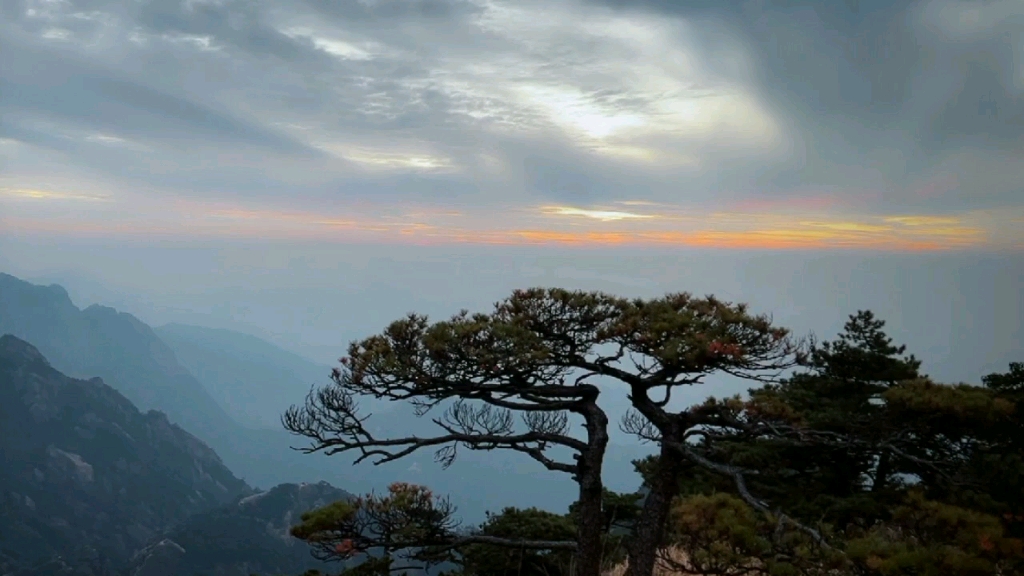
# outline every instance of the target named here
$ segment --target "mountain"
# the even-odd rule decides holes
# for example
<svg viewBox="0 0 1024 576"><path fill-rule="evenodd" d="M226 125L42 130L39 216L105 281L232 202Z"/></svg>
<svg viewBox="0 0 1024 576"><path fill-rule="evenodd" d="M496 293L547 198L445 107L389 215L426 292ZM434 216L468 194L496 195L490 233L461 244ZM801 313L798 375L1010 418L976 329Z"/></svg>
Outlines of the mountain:
<svg viewBox="0 0 1024 576"><path fill-rule="evenodd" d="M166 414L168 419L201 439L223 457L226 465L247 481L263 487L282 483L325 480L363 490L385 483L384 478L365 471L355 472L341 460L300 454L290 448L302 442L282 430L252 430L233 420L191 373L179 363L172 349L147 325L131 315L97 304L81 310L74 305L65 290L59 286L38 286L5 274L0 274L0 334L8 333L33 344L60 371L70 376L83 378L100 377L141 410L157 409Z"/></svg>
<svg viewBox="0 0 1024 576"><path fill-rule="evenodd" d="M0 516L0 573L53 560L55 556L73 566L86 566L96 574L118 560L127 558L156 535L198 513L208 511L252 492L248 486L231 473L214 451L155 411L141 413L129 400L99 379L83 380L69 378L53 368L39 351L20 339L7 335L0 337L0 452L3 464L0 468L0 496L3 506Z"/></svg>
<svg viewBox="0 0 1024 576"><path fill-rule="evenodd" d="M226 414L210 396L200 383L178 364L173 352L153 332L151 328L130 314L120 313L112 308L96 305L80 310L73 304L65 290L59 286L37 286L0 273L0 333L9 333L33 344L61 371L73 376L86 377L101 376L143 410L158 408L194 432L218 428L227 418Z"/></svg>
<svg viewBox="0 0 1024 576"><path fill-rule="evenodd" d="M301 404L312 387L328 383L332 367L321 365L252 335L230 330L173 323L154 328L154 332L174 353L180 365L186 368L232 418L250 427L281 430L280 416L292 405ZM371 425L381 422L381 417L386 413L398 418L402 410L392 402L363 399L360 406L378 416Z"/></svg>
<svg viewBox="0 0 1024 576"><path fill-rule="evenodd" d="M57 371L35 347L11 335L0 336L0 539L0 574L24 576L68 575L91 576L158 576L292 574L327 566L311 557L308 546L287 533L305 511L353 496L325 482L314 484L283 484L264 492L255 491L231 473L214 451L156 411L140 412L127 398L97 378L85 380L71 378Z"/></svg>
<svg viewBox="0 0 1024 576"><path fill-rule="evenodd" d="M234 419L245 425L253 427L280 429L280 415L292 405L301 403L313 384L321 385L328 381L332 368L322 366L253 336L233 331L178 324L168 324L154 329L155 334L170 347L180 364L199 380L218 404Z"/></svg>

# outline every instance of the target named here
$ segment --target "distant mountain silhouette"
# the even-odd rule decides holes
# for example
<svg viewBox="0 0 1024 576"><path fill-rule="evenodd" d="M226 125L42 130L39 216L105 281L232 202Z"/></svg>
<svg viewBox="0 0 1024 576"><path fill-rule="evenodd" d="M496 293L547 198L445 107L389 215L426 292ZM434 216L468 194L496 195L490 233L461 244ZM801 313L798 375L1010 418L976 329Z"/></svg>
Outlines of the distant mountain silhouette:
<svg viewBox="0 0 1024 576"><path fill-rule="evenodd" d="M332 367L321 365L252 335L230 330L173 323L154 328L155 334L171 348L181 365L199 380L207 391L230 416L241 423L254 428L281 429L280 416L292 405L302 403L312 387L329 384ZM377 415L401 412L402 408L391 402L363 399L360 405Z"/></svg>
<svg viewBox="0 0 1024 576"><path fill-rule="evenodd" d="M386 481L379 473L377 482L363 469L359 475L342 460L301 454L289 448L302 442L281 430L258 430L247 428L232 419L191 373L179 363L172 349L160 339L150 327L133 316L98 304L80 311L71 301L66 291L59 286L37 286L6 274L0 274L0 334L9 333L36 346L55 368L70 376L84 378L99 377L126 397L141 410L157 409L167 414L169 420L200 438L222 456L226 465L248 482L260 486L271 486L283 483L325 480L348 486L354 483L361 489Z"/></svg>
<svg viewBox="0 0 1024 576"><path fill-rule="evenodd" d="M301 403L313 384L322 385L328 382L332 368L320 365L253 336L229 330L209 328L179 324L168 324L154 329L157 336L170 347L179 362L204 385L208 392L234 419L247 426L280 429L280 416L290 405Z"/></svg>
<svg viewBox="0 0 1024 576"><path fill-rule="evenodd" d="M112 308L94 305L80 311L72 302L64 289L56 285L46 287L33 285L6 274L0 274L0 333L9 333L33 344L62 372L77 377L102 377L143 410L159 409L193 432L208 430L220 432L228 416L193 376L178 363L173 351L154 334L151 328L130 314L120 313Z"/></svg>

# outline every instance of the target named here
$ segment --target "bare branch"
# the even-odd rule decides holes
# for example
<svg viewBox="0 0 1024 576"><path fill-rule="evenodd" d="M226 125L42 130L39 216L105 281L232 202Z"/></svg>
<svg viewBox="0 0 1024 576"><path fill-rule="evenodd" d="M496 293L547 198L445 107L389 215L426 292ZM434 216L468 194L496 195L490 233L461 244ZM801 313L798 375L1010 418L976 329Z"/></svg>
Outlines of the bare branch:
<svg viewBox="0 0 1024 576"><path fill-rule="evenodd" d="M548 470L564 472L573 475L574 479L578 475L579 471L578 465L559 462L547 457L544 453L542 448L520 445L511 445L511 449L526 454L538 462L545 466Z"/></svg>
<svg viewBox="0 0 1024 576"><path fill-rule="evenodd" d="M569 426L568 414L564 411L557 412L529 412L522 415L522 420L531 431L542 434L565 435L568 430Z"/></svg>
<svg viewBox="0 0 1024 576"><path fill-rule="evenodd" d="M625 433L631 434L636 436L644 442L659 442L662 436L655 425L636 409L630 408L623 416L620 422L620 430Z"/></svg>

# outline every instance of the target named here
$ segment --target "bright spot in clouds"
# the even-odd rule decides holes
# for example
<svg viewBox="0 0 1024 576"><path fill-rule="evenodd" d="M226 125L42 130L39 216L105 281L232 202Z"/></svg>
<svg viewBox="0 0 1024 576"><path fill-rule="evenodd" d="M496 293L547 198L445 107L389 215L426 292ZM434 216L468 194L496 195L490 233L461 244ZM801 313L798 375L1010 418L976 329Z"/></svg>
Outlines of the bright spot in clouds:
<svg viewBox="0 0 1024 576"><path fill-rule="evenodd" d="M643 219L652 218L655 216L632 213L623 211L601 210L592 210L569 207L550 206L542 208L542 213L550 215L580 217L595 219L600 221L607 222L630 219Z"/></svg>
<svg viewBox="0 0 1024 576"><path fill-rule="evenodd" d="M554 122L580 130L590 137L601 139L611 135L624 128L645 126L646 122L643 118L635 114L613 110L602 110L578 90L554 87L532 86L525 86L519 89L528 101L546 111Z"/></svg>
<svg viewBox="0 0 1024 576"><path fill-rule="evenodd" d="M16 199L41 200L56 201L62 200L73 201L107 202L111 200L110 196L77 193L69 192L62 192L38 189L18 188L0 188L0 196L4 196Z"/></svg>
<svg viewBox="0 0 1024 576"><path fill-rule="evenodd" d="M291 38L296 39L303 39L311 41L316 48L341 59L346 60L369 60L374 57L371 53L351 43L338 39L319 36L307 28L298 27L282 30L282 33Z"/></svg>

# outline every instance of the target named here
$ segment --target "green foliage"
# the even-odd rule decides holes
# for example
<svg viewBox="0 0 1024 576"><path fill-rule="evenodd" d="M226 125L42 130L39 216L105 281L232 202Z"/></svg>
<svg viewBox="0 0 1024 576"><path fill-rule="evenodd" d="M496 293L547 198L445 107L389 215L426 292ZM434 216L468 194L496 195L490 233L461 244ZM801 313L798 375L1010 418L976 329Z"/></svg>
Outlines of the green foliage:
<svg viewBox="0 0 1024 576"><path fill-rule="evenodd" d="M693 570L708 573L721 573L729 569L752 564L754 558L765 557L771 550L771 542L760 533L764 519L738 498L724 493L720 493L709 496L699 495L691 496L681 499L673 506L668 536L675 545L686 551L686 560Z"/></svg>
<svg viewBox="0 0 1024 576"><path fill-rule="evenodd" d="M663 556L662 565L681 574L749 574L766 576L812 575L849 576L974 576L1020 573L1024 566L1020 539L1007 538L998 517L929 500L917 491L909 491L889 520L862 531L853 530L829 536L843 548L830 550L817 546L804 534L793 531L779 533L771 518L757 513L741 500L728 494L698 495L679 499L673 507L669 536L677 554Z"/></svg>
<svg viewBox="0 0 1024 576"><path fill-rule="evenodd" d="M347 524L351 522L357 511L357 507L353 503L341 500L301 514L301 523L291 528L290 532L292 536L310 542L321 542L335 538L335 533Z"/></svg>
<svg viewBox="0 0 1024 576"><path fill-rule="evenodd" d="M846 546L847 553L862 573L883 576L923 575L928 576L981 576L1018 573L1024 568L1021 540L1007 537L998 518L979 512L928 500L919 491L911 491L902 505L895 509L889 522L875 527L862 537L850 539Z"/></svg>
<svg viewBox="0 0 1024 576"><path fill-rule="evenodd" d="M393 573L393 563L398 558L421 566L444 561L448 557L429 553L432 548L449 544L454 537L453 509L447 499L436 496L426 487L403 483L395 483L389 486L387 494L371 494L349 500L337 501L302 514L301 523L291 528L291 535L312 545L315 557L325 560L347 560L359 557L360 563L347 569L343 575L364 576Z"/></svg>
<svg viewBox="0 0 1024 576"><path fill-rule="evenodd" d="M804 534L792 531L780 534L773 519L757 512L739 498L725 493L717 493L712 495L695 495L678 499L673 505L670 518L668 538L677 554L662 554L661 564L681 574L757 574L772 576L827 574L845 567L843 555L819 547Z"/></svg>
<svg viewBox="0 0 1024 576"><path fill-rule="evenodd" d="M461 553L462 575L469 576L550 576L567 575L571 561L571 551L557 551L529 550L479 544L475 544L466 547ZM570 517L532 508L527 509L505 508L500 514L488 514L479 531L483 535L512 539L547 540L553 541L572 540L575 536L575 525Z"/></svg>
<svg viewBox="0 0 1024 576"><path fill-rule="evenodd" d="M551 290L524 290L497 304L492 314L462 314L436 324L417 314L392 324L381 334L353 344L333 378L336 387L320 391L286 417L287 428L320 442L310 450L357 450L389 462L424 447L438 448L441 462L450 463L457 445L480 450L507 448L529 455L550 469L572 474L581 487L581 499L565 516L534 510L507 509L488 518L473 540L464 540L458 554L465 575L565 574L573 558L589 576L628 546L631 556L649 559L655 546L673 546L683 557L668 562L684 572L707 574L817 575L834 574L966 574L1017 569L1020 552L1015 523L1021 512L1022 443L1021 402L1024 368L1013 364L1008 374L985 377L986 387L936 384L920 373L920 362L884 332L884 322L865 310L852 316L836 340L813 345L805 356L765 317L749 316L746 307L680 293L653 300L626 300L602 294ZM338 508L302 535L328 534L321 542L346 543L337 553L383 548L382 561L401 549L431 550L457 547L455 534L434 529L439 519L412 493L383 502L357 504L358 512ZM595 403L601 391L588 377L615 378L628 387L634 414L623 423L626 430L661 444L658 456L635 464L656 497L641 515L634 495L615 495L603 489L598 469L607 440L607 419ZM412 402L422 413L449 399L454 407L436 421L445 433L437 438L374 439L362 426L354 396ZM790 367L797 357L805 370L751 391L749 398L712 399L677 413L649 394L652 389L696 384L715 371L749 377ZM369 516L382 519L399 510L393 529L375 531L370 539L355 524ZM554 445L574 450L573 464L554 461L543 452ZM568 435L570 414L583 420L588 433L586 442ZM575 554L524 542L575 540ZM528 413L526 433L514 430L513 410ZM678 499L668 509L669 493L679 480ZM668 533L659 527L667 511Z"/></svg>
<svg viewBox="0 0 1024 576"><path fill-rule="evenodd" d="M749 314L746 306L680 292L649 300L620 298L602 293L539 288L516 291L487 314L462 312L444 321L432 322L417 313L390 324L382 333L353 343L332 376L334 385L311 392L304 406L291 408L283 419L287 430L313 440L307 451L354 452L380 463L397 460L421 449L430 449L445 467L453 461L459 447L474 450L509 449L528 456L550 470L570 475L580 487L578 506L574 509L576 562L582 576L597 576L609 550L621 550L621 535L609 536L610 520L603 499L602 465L608 442L608 417L597 401L603 389L594 382L599 378L614 380L629 391L640 428L630 431L657 442L678 443L674 422L680 418L666 408L668 402L650 397L650 391L690 386L717 372L748 378L789 368L796 360L797 350L786 330L773 326L769 317ZM440 429L436 437L376 438L366 427L357 402L358 397L411 403L420 416L443 404L447 409L433 421ZM630 545L631 553L653 558L655 537L645 539L647 551ZM573 434L573 420L583 423L585 437ZM552 457L552 449L572 452L568 458ZM667 514L667 501L659 500L659 515Z"/></svg>
<svg viewBox="0 0 1024 576"><path fill-rule="evenodd" d="M780 383L751 391L751 399L742 406L710 401L705 406L771 429L794 430L791 434L721 436L696 447L704 455L756 473L746 474L747 487L771 506L824 533L835 551L846 555L849 562L843 573L890 575L1001 574L1021 569L1020 514L1022 497L1022 440L1020 403L1024 368L1012 364L1010 373L986 376L985 387L937 384L918 374L920 363L883 333L884 323L865 311L850 318L838 340L813 347L805 370ZM691 568L720 574L726 565L764 574L807 573L812 566L836 568L837 555L812 545L805 532L770 524L736 496L738 488L728 479L687 463L679 503L673 511L671 542L685 552ZM644 477L652 475L654 459L636 463Z"/></svg>
<svg viewBox="0 0 1024 576"><path fill-rule="evenodd" d="M764 419L782 424L795 423L803 429L853 441L847 442L739 441L747 448L736 452L759 465L755 469L770 472L752 481L752 485L779 507L808 520L843 525L870 525L884 518L903 487L903 480L899 472L916 472L899 468L905 461L897 462L889 446L907 432L906 420L891 413L885 396L918 379L920 362L912 356L903 356L906 346L896 346L883 330L884 322L863 311L851 316L837 340L814 347L809 357L808 370L794 375L782 383L751 391L751 406L756 410L766 406L760 413Z"/></svg>
<svg viewBox="0 0 1024 576"><path fill-rule="evenodd" d="M983 487L979 492L989 497L992 503L989 509L1004 519L1008 532L1017 538L1024 538L1024 363L1011 363L1009 372L990 374L983 378L984 385L995 394L996 398L1009 404L1007 417L993 426L986 427L984 437L988 444L974 460L976 476Z"/></svg>
<svg viewBox="0 0 1024 576"><path fill-rule="evenodd" d="M986 387L995 391L1000 394L1011 396L1019 400L1024 396L1024 363L1016 362L1009 364L1009 372L1000 374L1000 373L990 374L982 378L983 383Z"/></svg>

